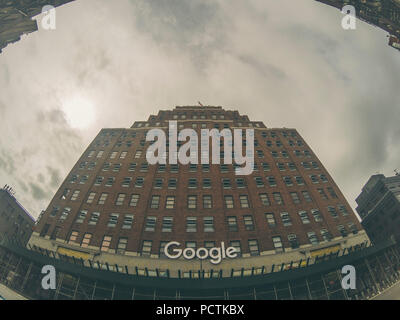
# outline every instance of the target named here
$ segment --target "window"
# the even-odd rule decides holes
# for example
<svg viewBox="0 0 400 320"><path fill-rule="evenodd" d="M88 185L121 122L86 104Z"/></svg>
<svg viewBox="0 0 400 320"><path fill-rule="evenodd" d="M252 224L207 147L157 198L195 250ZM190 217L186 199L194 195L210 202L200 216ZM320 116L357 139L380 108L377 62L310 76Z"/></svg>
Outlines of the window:
<svg viewBox="0 0 400 320"><path fill-rule="evenodd" d="M247 215L243 216L245 228L245 230L249 231L253 231L254 229L254 224L253 217L250 215Z"/></svg>
<svg viewBox="0 0 400 320"><path fill-rule="evenodd" d="M221 173L227 173L228 171L228 165L224 164L222 164L221 163L220 168Z"/></svg>
<svg viewBox="0 0 400 320"><path fill-rule="evenodd" d="M106 187L110 187L114 184L115 180L115 177L108 177L106 182L105 185Z"/></svg>
<svg viewBox="0 0 400 320"><path fill-rule="evenodd" d="M329 181L328 180L325 174L320 174L320 177L321 181L325 183Z"/></svg>
<svg viewBox="0 0 400 320"><path fill-rule="evenodd" d="M295 171L297 169L295 164L291 162L287 164L288 166L291 171Z"/></svg>
<svg viewBox="0 0 400 320"><path fill-rule="evenodd" d="M147 162L143 162L145 163L142 163L140 168L140 172L148 172L148 170L149 164Z"/></svg>
<svg viewBox="0 0 400 320"><path fill-rule="evenodd" d="M281 219L284 226L291 226L292 224L290 216L288 212L283 212L279 215L281 215Z"/></svg>
<svg viewBox="0 0 400 320"><path fill-rule="evenodd" d="M227 208L229 209L234 208L234 203L233 196L229 195L227 195L225 196L224 197L226 209Z"/></svg>
<svg viewBox="0 0 400 320"><path fill-rule="evenodd" d="M100 215L100 213L98 212L93 212L90 217L88 224L91 225L96 225L99 219Z"/></svg>
<svg viewBox="0 0 400 320"><path fill-rule="evenodd" d="M195 217L187 217L186 220L186 232L197 232L197 218Z"/></svg>
<svg viewBox="0 0 400 320"><path fill-rule="evenodd" d="M140 158L142 154L142 150L137 150L139 151L136 151L134 158L137 159L139 159Z"/></svg>
<svg viewBox="0 0 400 320"><path fill-rule="evenodd" d="M356 225L354 223L350 222L349 224L348 222L348 227L350 231L354 234L357 234L358 232Z"/></svg>
<svg viewBox="0 0 400 320"><path fill-rule="evenodd" d="M281 238L280 236L274 236L276 237L272 237L273 244L276 252L283 252L284 250Z"/></svg>
<svg viewBox="0 0 400 320"><path fill-rule="evenodd" d="M279 192L275 192L274 194L273 192L273 196L275 201L278 205L283 205L284 203L284 202L280 193Z"/></svg>
<svg viewBox="0 0 400 320"><path fill-rule="evenodd" d="M308 191L302 191L303 196L306 202L312 202L312 199Z"/></svg>
<svg viewBox="0 0 400 320"><path fill-rule="evenodd" d="M110 214L108 223L107 227L113 228L117 225L119 214L117 213L114 213Z"/></svg>
<svg viewBox="0 0 400 320"><path fill-rule="evenodd" d="M177 164L172 164L170 167L170 168L171 173L178 173L179 167L179 165Z"/></svg>
<svg viewBox="0 0 400 320"><path fill-rule="evenodd" d="M89 156L89 158L94 156L95 152L96 151L93 150L89 151L88 158Z"/></svg>
<svg viewBox="0 0 400 320"><path fill-rule="evenodd" d="M89 246L92 236L92 234L90 233L85 233L81 243L81 247L85 248Z"/></svg>
<svg viewBox="0 0 400 320"><path fill-rule="evenodd" d="M293 184L291 177L287 176L286 176L284 177L283 178L284 182L286 185L287 186L292 186Z"/></svg>
<svg viewBox="0 0 400 320"><path fill-rule="evenodd" d="M332 198L338 198L337 194L335 192L332 187L328 187L327 189Z"/></svg>
<svg viewBox="0 0 400 320"><path fill-rule="evenodd" d="M102 193L98 201L99 206L100 205L103 205L105 202L108 196L108 193Z"/></svg>
<svg viewBox="0 0 400 320"><path fill-rule="evenodd" d="M116 254L121 254L121 255L125 254L126 249L128 241L128 238L122 237L124 238L120 238L117 245Z"/></svg>
<svg viewBox="0 0 400 320"><path fill-rule="evenodd" d="M142 250L141 255L144 256L150 256L152 247L152 241L148 240L144 240L142 243Z"/></svg>
<svg viewBox="0 0 400 320"><path fill-rule="evenodd" d="M254 256L259 255L259 250L258 241L254 239L252 240L248 240L249 252L250 250L250 255Z"/></svg>
<svg viewBox="0 0 400 320"><path fill-rule="evenodd" d="M314 170L315 169L319 169L319 166L317 162L311 162L311 164Z"/></svg>
<svg viewBox="0 0 400 320"><path fill-rule="evenodd" d="M96 186L100 186L104 180L104 177L98 176L97 176L95 180L95 181L94 185Z"/></svg>
<svg viewBox="0 0 400 320"><path fill-rule="evenodd" d="M290 245L292 249L295 249L299 247L299 243L296 235L294 234L289 234L288 236L288 240Z"/></svg>
<svg viewBox="0 0 400 320"><path fill-rule="evenodd" d="M317 209L312 209L311 211L312 215L314 218L315 222L321 222L323 220L319 210Z"/></svg>
<svg viewBox="0 0 400 320"><path fill-rule="evenodd" d="M87 181L89 177L86 175L84 175L81 177L80 184L85 184Z"/></svg>
<svg viewBox="0 0 400 320"><path fill-rule="evenodd" d="M129 205L133 207L136 207L140 198L140 195L138 194L132 194Z"/></svg>
<svg viewBox="0 0 400 320"><path fill-rule="evenodd" d="M296 183L299 185L304 185L304 181L302 177L300 176L295 176Z"/></svg>
<svg viewBox="0 0 400 320"><path fill-rule="evenodd" d="M128 170L128 171L133 172L135 171L137 164L138 163L130 163Z"/></svg>
<svg viewBox="0 0 400 320"><path fill-rule="evenodd" d="M166 199L166 206L165 204L166 209L174 209L175 205L175 196L167 196Z"/></svg>
<svg viewBox="0 0 400 320"><path fill-rule="evenodd" d="M70 200L72 201L76 201L80 193L80 190L75 190L72 195Z"/></svg>
<svg viewBox="0 0 400 320"><path fill-rule="evenodd" d="M190 209L196 209L197 205L197 196L193 195L189 195L191 196L188 196L187 201L187 207Z"/></svg>
<svg viewBox="0 0 400 320"><path fill-rule="evenodd" d="M224 179L226 178L222 179L223 188L226 189L231 189L231 183L230 179Z"/></svg>
<svg viewBox="0 0 400 320"><path fill-rule="evenodd" d="M171 179L169 179L168 184L168 189L176 189L177 185L177 179L173 178Z"/></svg>
<svg viewBox="0 0 400 320"><path fill-rule="evenodd" d="M315 175L311 175L309 176L311 180L311 182L315 184L319 182L318 179L319 178Z"/></svg>
<svg viewBox="0 0 400 320"><path fill-rule="evenodd" d="M234 247L236 250L237 257L240 257L241 255L241 244L239 240L232 240L234 241L230 241L230 247Z"/></svg>
<svg viewBox="0 0 400 320"><path fill-rule="evenodd" d="M101 246L101 249L99 249L103 252L107 252L109 250L111 243L112 237L110 236L104 236L103 239Z"/></svg>
<svg viewBox="0 0 400 320"><path fill-rule="evenodd" d="M135 181L135 186L136 188L140 188L143 187L144 179L143 177L137 177Z"/></svg>
<svg viewBox="0 0 400 320"><path fill-rule="evenodd" d="M104 163L102 170L104 171L108 171L110 168L111 164L109 163Z"/></svg>
<svg viewBox="0 0 400 320"><path fill-rule="evenodd" d="M348 211L344 205L340 204L338 206L339 211L341 212L343 216L348 216L349 212L348 214Z"/></svg>
<svg viewBox="0 0 400 320"><path fill-rule="evenodd" d="M256 185L258 188L263 187L265 186L263 181L261 177L254 177L256 184Z"/></svg>
<svg viewBox="0 0 400 320"><path fill-rule="evenodd" d="M78 231L72 231L69 238L68 243L75 243L77 239L78 235Z"/></svg>
<svg viewBox="0 0 400 320"><path fill-rule="evenodd" d="M248 197L247 195L240 195L239 200L240 198L240 202L241 208L248 208L250 207Z"/></svg>
<svg viewBox="0 0 400 320"><path fill-rule="evenodd" d="M267 222L270 227L275 227L276 225L276 221L273 213L265 213L265 215Z"/></svg>
<svg viewBox="0 0 400 320"><path fill-rule="evenodd" d="M115 205L119 206L123 205L126 195L127 194L121 193L120 192L117 196L117 198L115 204Z"/></svg>
<svg viewBox="0 0 400 320"><path fill-rule="evenodd" d="M159 208L160 200L160 196L158 195L153 195L151 199L151 201L150 208L154 209L158 209Z"/></svg>
<svg viewBox="0 0 400 320"><path fill-rule="evenodd" d="M270 201L267 194L265 193L261 194L259 194L260 199L261 203L265 206L270 206Z"/></svg>
<svg viewBox="0 0 400 320"><path fill-rule="evenodd" d="M121 151L120 158L121 159L125 159L127 155L127 151L123 151L122 153Z"/></svg>
<svg viewBox="0 0 400 320"><path fill-rule="evenodd" d="M87 215L88 211L86 210L80 210L80 211L75 222L76 223L83 223Z"/></svg>
<svg viewBox="0 0 400 320"><path fill-rule="evenodd" d="M60 198L60 199L65 200L66 200L67 197L71 190L71 189L66 188L63 193L61 197Z"/></svg>
<svg viewBox="0 0 400 320"><path fill-rule="evenodd" d="M238 188L245 188L246 186L245 179L243 178L236 178L236 183Z"/></svg>
<svg viewBox="0 0 400 320"><path fill-rule="evenodd" d="M321 229L321 231L320 232L322 237L324 241L330 241L332 239L332 235L330 233L327 229Z"/></svg>
<svg viewBox="0 0 400 320"><path fill-rule="evenodd" d="M211 188L211 179L207 178L204 178L203 181L203 187L204 189L208 189Z"/></svg>
<svg viewBox="0 0 400 320"><path fill-rule="evenodd" d="M337 228L340 233L342 236L343 237L347 237L348 234L347 231L343 225L339 225Z"/></svg>
<svg viewBox="0 0 400 320"><path fill-rule="evenodd" d="M317 189L317 190L319 193L322 199L327 200L328 198L323 189L321 188Z"/></svg>
<svg viewBox="0 0 400 320"><path fill-rule="evenodd" d="M101 158L103 156L104 152L103 150L102 150L98 152L97 157L97 158Z"/></svg>
<svg viewBox="0 0 400 320"><path fill-rule="evenodd" d="M122 186L123 187L129 187L132 180L132 178L130 177L126 177L123 179Z"/></svg>
<svg viewBox="0 0 400 320"><path fill-rule="evenodd" d="M315 233L316 232L310 231L312 232L308 232L307 235L309 240L312 245L318 245L319 243L319 241Z"/></svg>
<svg viewBox="0 0 400 320"><path fill-rule="evenodd" d="M280 171L285 171L285 167L284 163L277 163L277 166Z"/></svg>
<svg viewBox="0 0 400 320"><path fill-rule="evenodd" d="M337 212L336 211L335 207L331 206L327 206L329 207L327 208L329 213L330 213L333 218L337 218L338 216Z"/></svg>
<svg viewBox="0 0 400 320"><path fill-rule="evenodd" d="M166 165L164 164L159 164L158 167L157 172L162 173L166 171Z"/></svg>
<svg viewBox="0 0 400 320"><path fill-rule="evenodd" d="M210 165L208 164L202 164L202 172L209 172L210 170Z"/></svg>
<svg viewBox="0 0 400 320"><path fill-rule="evenodd" d="M116 163L115 165L114 163L113 170L115 172L119 172L121 168L121 164L120 163Z"/></svg>
<svg viewBox="0 0 400 320"><path fill-rule="evenodd" d="M156 217L153 216L149 216L146 218L145 229L144 231L149 232L154 232L155 230L156 221Z"/></svg>
<svg viewBox="0 0 400 320"><path fill-rule="evenodd" d="M172 232L173 222L173 217L163 217L162 224L162 232Z"/></svg>
<svg viewBox="0 0 400 320"><path fill-rule="evenodd" d="M238 231L237 218L234 216L229 216L228 218L227 216L227 221L228 231L234 232Z"/></svg>
<svg viewBox="0 0 400 320"><path fill-rule="evenodd" d="M67 207L65 207L62 212L60 218L59 217L60 222L62 222L66 220L71 210L71 208Z"/></svg>
<svg viewBox="0 0 400 320"><path fill-rule="evenodd" d="M203 208L206 209L211 209L212 207L212 196L210 195L203 195Z"/></svg>
<svg viewBox="0 0 400 320"><path fill-rule="evenodd" d="M307 211L299 211L298 213L301 219L303 224L309 224L310 222L310 221Z"/></svg>
<svg viewBox="0 0 400 320"><path fill-rule="evenodd" d="M205 217L203 218L204 222L204 232L213 232L215 231L214 226L214 218L212 217Z"/></svg>
<svg viewBox="0 0 400 320"><path fill-rule="evenodd" d="M299 204L301 202L299 196L297 192L290 192L290 194L292 198L293 203L295 204Z"/></svg>
<svg viewBox="0 0 400 320"><path fill-rule="evenodd" d="M126 214L124 217L122 227L122 229L131 229L133 222L134 215L132 214Z"/></svg>

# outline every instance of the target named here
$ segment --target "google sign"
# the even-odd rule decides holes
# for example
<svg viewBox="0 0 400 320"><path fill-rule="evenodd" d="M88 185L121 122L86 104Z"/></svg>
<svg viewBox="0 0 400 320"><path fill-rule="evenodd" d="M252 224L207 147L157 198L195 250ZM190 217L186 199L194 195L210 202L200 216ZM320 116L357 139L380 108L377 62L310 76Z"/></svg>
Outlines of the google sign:
<svg viewBox="0 0 400 320"><path fill-rule="evenodd" d="M181 243L173 241L166 244L164 252L167 257L171 259L177 259L182 256L186 259L189 260L196 258L202 260L210 258L210 262L214 264L218 264L227 257L230 258L236 258L238 254L238 250L234 247L230 247L226 248L224 242L221 242L221 247L205 248L204 247L196 249L192 248L180 248ZM171 247L172 254L169 252Z"/></svg>

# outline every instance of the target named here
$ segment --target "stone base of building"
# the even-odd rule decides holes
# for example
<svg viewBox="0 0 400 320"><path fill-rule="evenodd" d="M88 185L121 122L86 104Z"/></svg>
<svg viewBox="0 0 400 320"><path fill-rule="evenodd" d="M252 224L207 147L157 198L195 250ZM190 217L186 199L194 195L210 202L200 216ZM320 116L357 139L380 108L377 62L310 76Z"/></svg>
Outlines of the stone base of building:
<svg viewBox="0 0 400 320"><path fill-rule="evenodd" d="M0 283L30 299L49 300L138 300L144 299L159 300L171 299L176 300L198 299L207 300L236 300L240 299L273 300L327 300L350 300L367 299L399 280L400 254L398 244L391 240L385 242L375 245L358 246L336 255L326 255L305 264L287 269L284 264L271 270L264 270L260 273L250 272L233 273L227 277L218 272L206 275L205 271L199 271L197 275L186 278L179 272L179 278L169 276L169 272L152 274L145 268L145 274L132 273L126 268L111 271L102 269L93 262L87 266L87 261L77 259L61 255L47 255L46 251L38 252L32 251L10 242L0 243ZM56 289L48 290L42 289L42 280L45 275L41 273L44 265L53 265L56 271ZM356 289L343 289L342 284L342 268L346 265L353 265L356 271Z"/></svg>

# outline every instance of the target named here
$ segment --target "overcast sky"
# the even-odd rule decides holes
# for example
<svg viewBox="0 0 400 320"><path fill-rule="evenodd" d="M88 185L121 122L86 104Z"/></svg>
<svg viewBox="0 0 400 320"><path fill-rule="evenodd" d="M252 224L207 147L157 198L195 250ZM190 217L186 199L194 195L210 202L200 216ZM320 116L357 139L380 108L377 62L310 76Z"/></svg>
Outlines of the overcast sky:
<svg viewBox="0 0 400 320"><path fill-rule="evenodd" d="M336 9L311 0L254 0L250 1L160 0L78 0L57 9L57 29L53 31L40 30L7 47L0 56L0 183L10 185L15 189L17 199L36 217L45 208L72 167L102 127L130 127L134 121L147 119L149 115L179 105L196 105L198 100L207 105L218 105L249 115L250 119L263 121L268 127L285 127L297 129L332 175L351 205L370 175L378 172L393 176L394 168L400 168L400 89L400 53L387 45L386 32L358 20L355 32L341 29L342 14Z"/></svg>

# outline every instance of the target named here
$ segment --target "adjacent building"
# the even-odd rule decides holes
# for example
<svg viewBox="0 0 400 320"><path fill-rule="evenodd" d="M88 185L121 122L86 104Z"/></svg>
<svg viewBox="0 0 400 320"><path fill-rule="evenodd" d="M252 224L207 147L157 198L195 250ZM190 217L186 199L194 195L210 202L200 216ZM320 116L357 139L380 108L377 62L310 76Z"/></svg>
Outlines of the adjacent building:
<svg viewBox="0 0 400 320"><path fill-rule="evenodd" d="M358 205L356 209L362 220L362 224L370 239L375 243L386 240L392 237L398 241L400 238L400 175L397 174L391 177L386 177L382 174L377 174L370 177L370 178L363 188L361 194L357 197L356 201Z"/></svg>
<svg viewBox="0 0 400 320"><path fill-rule="evenodd" d="M390 36L389 39L389 46L399 50L400 28L400 0L315 0L337 8L340 10L347 5L352 5L356 10L356 17L361 20L380 28L388 32Z"/></svg>
<svg viewBox="0 0 400 320"><path fill-rule="evenodd" d="M4 0L6 1L0 1L0 53L9 44L20 40L21 36L27 34L37 31L38 29L37 21L31 19L35 16L41 13L44 6L49 5L56 7L72 1L74 0L16 0L10 1Z"/></svg>
<svg viewBox="0 0 400 320"><path fill-rule="evenodd" d="M0 241L4 238L8 238L17 241L23 245L26 245L32 233L35 222L34 218L30 215L16 199L13 194L11 187L6 186L0 190Z"/></svg>

